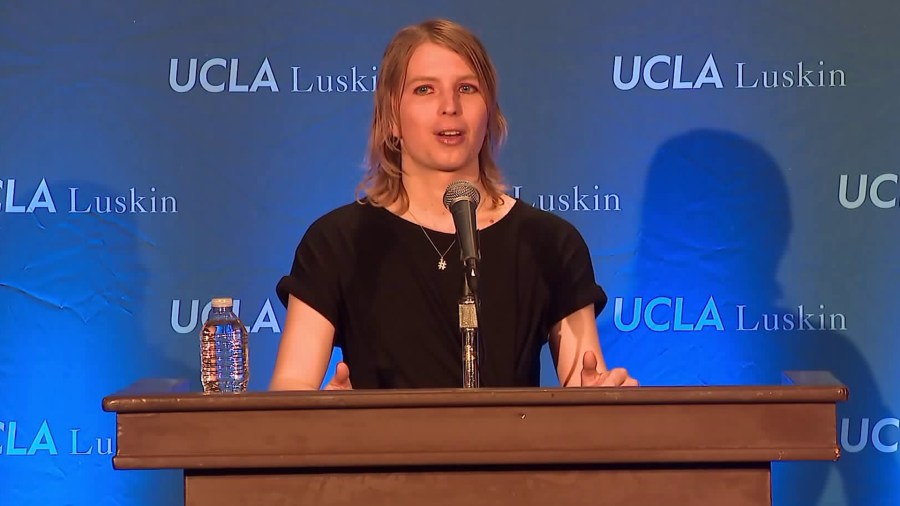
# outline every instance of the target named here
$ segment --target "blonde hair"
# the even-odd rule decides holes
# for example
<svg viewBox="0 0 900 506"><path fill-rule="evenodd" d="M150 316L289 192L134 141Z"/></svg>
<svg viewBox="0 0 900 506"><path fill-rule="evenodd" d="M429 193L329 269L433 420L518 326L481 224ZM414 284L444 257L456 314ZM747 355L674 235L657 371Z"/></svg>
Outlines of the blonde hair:
<svg viewBox="0 0 900 506"><path fill-rule="evenodd" d="M401 161L401 150L398 138L393 136L392 125L399 125L399 105L408 63L415 49L424 42L431 42L447 48L462 56L473 69L480 83L482 96L487 106L488 118L485 138L479 154L479 179L494 207L501 204L505 188L500 170L494 159L494 151L501 146L507 135L507 122L500 109L497 99L497 80L496 71L483 45L475 35L460 25L449 20L435 19L406 27L399 31L385 49L374 96L374 113L368 144L365 175L357 190L358 197L362 200L361 192L365 194L369 202L377 206L388 206L400 200L400 211L405 212L409 204L409 199L402 182Z"/></svg>

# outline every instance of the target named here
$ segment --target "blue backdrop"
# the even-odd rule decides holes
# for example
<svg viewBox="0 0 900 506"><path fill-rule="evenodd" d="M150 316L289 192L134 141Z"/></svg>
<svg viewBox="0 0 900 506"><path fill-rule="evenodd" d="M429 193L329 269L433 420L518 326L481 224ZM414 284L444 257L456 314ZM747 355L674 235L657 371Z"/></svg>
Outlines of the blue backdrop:
<svg viewBox="0 0 900 506"><path fill-rule="evenodd" d="M591 249L597 277L611 298L597 322L608 363L625 366L646 385L777 384L784 369L829 369L850 387L851 400L839 407L840 462L776 464L774 501L777 506L893 505L900 503L897 487L900 393L895 386L900 300L898 146L900 102L897 98L900 7L894 2L593 2L460 2L114 2L0 3L0 344L0 505L129 505L180 504L182 491L177 472L113 472L114 416L100 411L101 398L143 377L186 377L199 389L198 329L213 296L233 296L251 333L253 391L267 388L285 314L274 296L274 283L289 269L296 243L314 218L352 199L359 180L381 53L398 28L433 16L449 17L473 29L489 48L500 75L500 102L510 122L510 138L500 158L513 195L575 223ZM557 384L545 353L544 384Z"/></svg>

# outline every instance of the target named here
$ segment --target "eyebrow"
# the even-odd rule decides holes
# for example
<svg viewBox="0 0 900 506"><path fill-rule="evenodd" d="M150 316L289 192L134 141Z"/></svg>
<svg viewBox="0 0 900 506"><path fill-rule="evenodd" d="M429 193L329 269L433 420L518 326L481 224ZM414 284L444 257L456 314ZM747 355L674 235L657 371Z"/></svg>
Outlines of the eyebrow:
<svg viewBox="0 0 900 506"><path fill-rule="evenodd" d="M439 81L439 79L435 77L429 76L417 76L407 80L407 85L422 82L432 82ZM467 74L457 78L457 81L478 81L478 77L474 74Z"/></svg>

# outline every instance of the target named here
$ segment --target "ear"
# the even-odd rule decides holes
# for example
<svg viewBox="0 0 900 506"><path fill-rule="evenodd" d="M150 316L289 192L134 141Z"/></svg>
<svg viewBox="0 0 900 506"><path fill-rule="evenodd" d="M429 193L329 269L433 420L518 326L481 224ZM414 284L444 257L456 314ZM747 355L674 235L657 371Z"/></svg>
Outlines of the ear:
<svg viewBox="0 0 900 506"><path fill-rule="evenodd" d="M394 123L391 123L391 135L396 138L401 138L401 134L400 129L398 125Z"/></svg>

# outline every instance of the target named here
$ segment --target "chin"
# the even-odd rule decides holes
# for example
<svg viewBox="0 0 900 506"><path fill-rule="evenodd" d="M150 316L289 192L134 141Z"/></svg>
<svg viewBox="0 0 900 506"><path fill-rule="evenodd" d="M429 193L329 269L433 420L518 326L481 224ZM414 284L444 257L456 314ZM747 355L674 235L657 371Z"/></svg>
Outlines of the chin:
<svg viewBox="0 0 900 506"><path fill-rule="evenodd" d="M477 175L478 170L478 162L476 158L475 160L455 161L448 161L441 163L436 163L434 167L443 172L464 172L468 169L472 167Z"/></svg>
<svg viewBox="0 0 900 506"><path fill-rule="evenodd" d="M468 172L464 166L444 166L437 169L441 172L451 174L458 173L461 175ZM476 174L477 176L477 171Z"/></svg>

